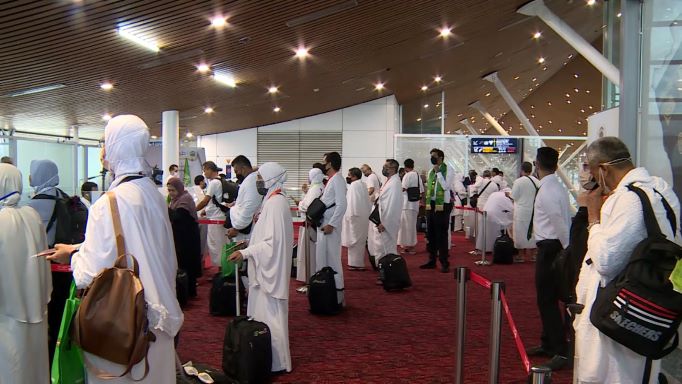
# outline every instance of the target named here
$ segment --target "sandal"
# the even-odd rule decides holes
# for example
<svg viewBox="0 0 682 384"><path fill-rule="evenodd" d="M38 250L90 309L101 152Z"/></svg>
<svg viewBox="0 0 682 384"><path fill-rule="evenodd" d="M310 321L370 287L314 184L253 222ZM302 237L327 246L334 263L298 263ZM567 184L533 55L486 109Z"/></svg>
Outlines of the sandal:
<svg viewBox="0 0 682 384"><path fill-rule="evenodd" d="M192 361L188 361L187 363L183 364L183 369L185 373L189 376L193 376L198 378L202 383L208 384L212 384L215 382L212 378L208 373L204 372L200 372L192 365Z"/></svg>

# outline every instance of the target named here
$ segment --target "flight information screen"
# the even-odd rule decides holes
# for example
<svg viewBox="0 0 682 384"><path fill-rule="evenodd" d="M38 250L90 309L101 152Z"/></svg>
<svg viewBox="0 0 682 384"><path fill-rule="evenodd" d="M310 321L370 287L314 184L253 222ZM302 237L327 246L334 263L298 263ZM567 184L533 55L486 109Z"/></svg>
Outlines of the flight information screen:
<svg viewBox="0 0 682 384"><path fill-rule="evenodd" d="M518 138L506 138L503 137L499 138L471 138L471 153L492 154L515 154L518 150Z"/></svg>

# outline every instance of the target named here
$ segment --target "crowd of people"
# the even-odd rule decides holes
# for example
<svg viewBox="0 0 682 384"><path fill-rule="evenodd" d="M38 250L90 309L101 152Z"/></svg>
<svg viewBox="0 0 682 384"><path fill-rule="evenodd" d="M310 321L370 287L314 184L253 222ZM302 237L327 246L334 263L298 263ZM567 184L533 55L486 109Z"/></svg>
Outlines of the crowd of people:
<svg viewBox="0 0 682 384"><path fill-rule="evenodd" d="M112 206L115 193L127 253L135 257L144 290L149 328L154 338L147 355L149 372L145 374L145 362L136 363L128 376L111 381L101 379L101 372L121 373L127 367L86 352L88 382L131 382L135 377L149 383L175 383L175 343L184 318L176 296L176 275L179 267L189 275L189 297L196 296L197 281L203 270L202 254L207 253L211 263L220 266L224 245L232 241L244 246L228 255L231 262L246 261L248 282L247 315L268 325L271 333L273 373L292 371L288 325L290 272L292 267L293 218L284 187L288 171L273 161L254 167L244 155L230 161L237 183L220 178L220 168L211 160L203 164L203 175L196 176L193 187L185 185L173 167L165 182L166 200L149 176L145 159L150 131L140 118L124 114L108 121L101 162L114 177L107 194L99 196L96 183L85 182L79 201L88 214L83 239L63 237L57 213L62 196L57 165L48 159L31 162L29 182L35 193L27 206L18 206L22 189L21 172L5 158L0 165L0 243L3 265L8 271L0 281L0 365L9 382L47 382L64 304L72 279L80 290L88 287L103 269L111 268L119 255ZM680 201L663 180L634 165L622 141L606 136L589 145L581 183L594 179L594 188L580 190L578 215L573 222L568 191L556 175L559 153L551 147L538 148L534 163L524 162L511 186L498 168L458 175L440 148L429 152L432 167L420 175L413 160L386 159L378 176L368 164L349 168L346 175L341 174L342 158L338 152L327 152L309 171L304 195L296 205L301 218L316 199L325 207L320 225L308 222L300 229L298 251L296 280L306 283L312 274L327 266L333 268L340 306L345 306L344 271L368 271L367 260L374 270L386 255L414 255L418 244L417 228L424 217L428 258L420 268L450 272L451 231L472 231L477 233L474 252L492 251L495 239L504 231L509 231L519 252L516 262L535 261L535 286L541 322L541 345L528 349L529 355L543 355L552 358L544 365L561 370L574 355L576 383L633 383L641 381L645 359L603 335L590 323L589 314L599 286L607 283L622 271L636 244L646 236L639 199L625 187L632 182L646 191L664 235L681 244L680 233L671 227L662 202L667 202L679 219ZM573 337L570 322L561 311L557 272L553 265L560 253L570 248L577 262L575 301L585 308L575 316ZM72 274L50 272L50 262L70 264ZM585 236L573 236L580 214L585 220ZM473 224L471 207L487 214ZM652 383L660 367L656 361L651 370ZM342 261L342 248L347 248L347 266ZM369 219L378 213L379 221ZM203 219L212 224L198 224Z"/></svg>

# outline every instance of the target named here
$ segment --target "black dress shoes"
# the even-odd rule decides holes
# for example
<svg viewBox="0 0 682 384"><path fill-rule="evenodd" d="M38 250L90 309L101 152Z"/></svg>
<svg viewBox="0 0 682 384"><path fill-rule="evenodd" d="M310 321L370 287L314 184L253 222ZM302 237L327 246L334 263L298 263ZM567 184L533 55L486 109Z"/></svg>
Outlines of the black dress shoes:
<svg viewBox="0 0 682 384"><path fill-rule="evenodd" d="M542 356L551 357L555 355L541 346L534 346L536 347L531 347L526 349L526 352L529 357L540 356Z"/></svg>
<svg viewBox="0 0 682 384"><path fill-rule="evenodd" d="M441 271L442 273L446 273L450 272L450 268L449 265L446 265L441 267Z"/></svg>
<svg viewBox="0 0 682 384"><path fill-rule="evenodd" d="M564 356L559 355L555 355L548 361L541 365L543 367L549 368L550 369L554 372L559 370L567 366L568 364L568 358Z"/></svg>
<svg viewBox="0 0 682 384"><path fill-rule="evenodd" d="M427 262L429 263L424 264L419 267L421 269L434 269L436 268L436 264L431 262Z"/></svg>

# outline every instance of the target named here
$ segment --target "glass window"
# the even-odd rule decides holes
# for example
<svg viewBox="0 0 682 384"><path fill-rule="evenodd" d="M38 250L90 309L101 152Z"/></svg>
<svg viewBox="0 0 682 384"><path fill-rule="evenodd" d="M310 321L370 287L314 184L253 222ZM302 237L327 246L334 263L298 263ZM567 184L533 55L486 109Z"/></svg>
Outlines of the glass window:
<svg viewBox="0 0 682 384"><path fill-rule="evenodd" d="M402 134L442 134L443 104L443 92L436 92L438 93L426 94L420 98L407 103L402 106Z"/></svg>

